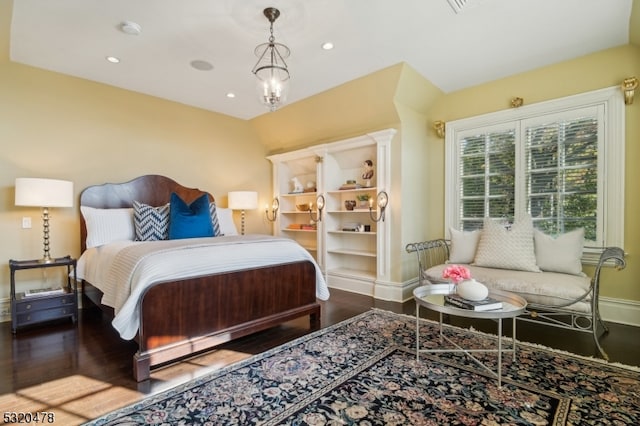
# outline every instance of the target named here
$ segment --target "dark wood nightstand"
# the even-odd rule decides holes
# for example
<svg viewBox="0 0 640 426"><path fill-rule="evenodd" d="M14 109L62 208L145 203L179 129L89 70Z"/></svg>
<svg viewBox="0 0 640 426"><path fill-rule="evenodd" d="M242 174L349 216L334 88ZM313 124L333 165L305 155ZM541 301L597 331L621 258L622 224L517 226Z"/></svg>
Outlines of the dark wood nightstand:
<svg viewBox="0 0 640 426"><path fill-rule="evenodd" d="M66 256L61 258L57 258L48 263L44 263L39 260L9 260L11 279L11 303L12 331L15 335L18 328L25 326L67 317L76 323L78 316L77 289L76 259ZM67 280L66 287L62 286L63 291L60 293L26 296L24 292L16 293L15 273L19 270L43 268L50 268L53 267L67 267ZM73 271L73 278L70 276Z"/></svg>

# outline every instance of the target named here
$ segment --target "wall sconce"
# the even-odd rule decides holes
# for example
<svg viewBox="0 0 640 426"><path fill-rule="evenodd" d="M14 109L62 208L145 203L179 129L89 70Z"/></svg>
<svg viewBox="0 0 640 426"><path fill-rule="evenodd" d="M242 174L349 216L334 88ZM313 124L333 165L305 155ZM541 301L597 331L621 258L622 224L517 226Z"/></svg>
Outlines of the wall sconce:
<svg viewBox="0 0 640 426"><path fill-rule="evenodd" d="M385 211L388 204L388 194L384 191L382 191L377 194L376 201L377 207L380 211L379 216L375 217L373 213L373 200L371 197L369 200L369 207L370 217L372 221L379 222L380 220L385 221Z"/></svg>
<svg viewBox="0 0 640 426"><path fill-rule="evenodd" d="M624 100L626 105L632 105L634 97L635 89L638 88L639 83L637 77L630 77L623 80L621 87L624 93Z"/></svg>
<svg viewBox="0 0 640 426"><path fill-rule="evenodd" d="M325 205L325 199L323 195L318 195L316 199L317 214L315 219L314 219L312 211L312 203L310 203L309 208L309 214L312 222L318 222L322 220L322 211Z"/></svg>
<svg viewBox="0 0 640 426"><path fill-rule="evenodd" d="M435 132L439 138L444 138L445 136L445 122L443 121L438 120L433 123L433 128Z"/></svg>
<svg viewBox="0 0 640 426"><path fill-rule="evenodd" d="M277 214L279 209L279 199L276 197L273 198L271 209L271 217L269 214L268 205L265 205L265 213L267 220L272 221L270 222L275 222L277 218Z"/></svg>

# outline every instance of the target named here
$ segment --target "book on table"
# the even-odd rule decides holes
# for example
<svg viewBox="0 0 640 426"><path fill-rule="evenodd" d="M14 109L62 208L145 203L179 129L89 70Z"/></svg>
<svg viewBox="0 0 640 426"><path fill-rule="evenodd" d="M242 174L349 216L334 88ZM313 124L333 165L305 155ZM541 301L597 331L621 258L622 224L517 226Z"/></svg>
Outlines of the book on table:
<svg viewBox="0 0 640 426"><path fill-rule="evenodd" d="M64 289L62 288L42 288L38 289L29 289L24 292L25 297L29 297L46 296L55 295L64 293Z"/></svg>
<svg viewBox="0 0 640 426"><path fill-rule="evenodd" d="M474 301L466 299L456 294L453 294L445 296L445 301L451 305L461 308L466 309L477 311L483 311L500 309L504 306L501 301L488 297L482 300L478 301Z"/></svg>

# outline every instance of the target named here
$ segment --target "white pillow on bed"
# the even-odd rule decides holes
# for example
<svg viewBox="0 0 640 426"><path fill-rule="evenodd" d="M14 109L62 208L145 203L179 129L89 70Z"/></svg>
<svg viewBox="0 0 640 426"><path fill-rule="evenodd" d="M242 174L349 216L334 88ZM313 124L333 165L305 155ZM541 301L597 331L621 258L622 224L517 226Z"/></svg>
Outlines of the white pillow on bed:
<svg viewBox="0 0 640 426"><path fill-rule="evenodd" d="M135 231L133 217L133 208L103 209L81 206L80 209L85 221L87 231L86 244L87 248L97 247L113 241L124 240L129 240L133 241L135 237Z"/></svg>
<svg viewBox="0 0 640 426"><path fill-rule="evenodd" d="M226 208L216 207L216 210L220 228L220 234L229 236L230 235L238 235L238 232L234 222L232 214L233 212L230 208Z"/></svg>

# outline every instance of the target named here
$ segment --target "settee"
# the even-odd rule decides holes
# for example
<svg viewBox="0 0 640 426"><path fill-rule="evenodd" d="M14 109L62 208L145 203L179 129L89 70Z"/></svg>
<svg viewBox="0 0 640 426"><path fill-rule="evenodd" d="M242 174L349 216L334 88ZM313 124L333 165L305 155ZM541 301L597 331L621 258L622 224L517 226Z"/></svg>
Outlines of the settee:
<svg viewBox="0 0 640 426"><path fill-rule="evenodd" d="M602 320L599 311L599 291L601 270L607 264L621 269L626 266L623 250L617 247L602 248L592 277L582 273L583 230L576 230L556 238L552 238L534 229L529 221L523 234L521 229L510 229L485 221L484 229L480 231L466 232L450 230L451 238L410 243L406 247L407 252L416 254L417 262L417 274L421 286L445 281L443 271L448 265L457 264L466 266L474 279L484 284L490 289L504 290L518 294L527 301L527 309L517 320L537 322L542 324L590 333L602 358L609 359L599 340L600 335L608 332L608 328ZM521 240L514 245L513 238Z"/></svg>

